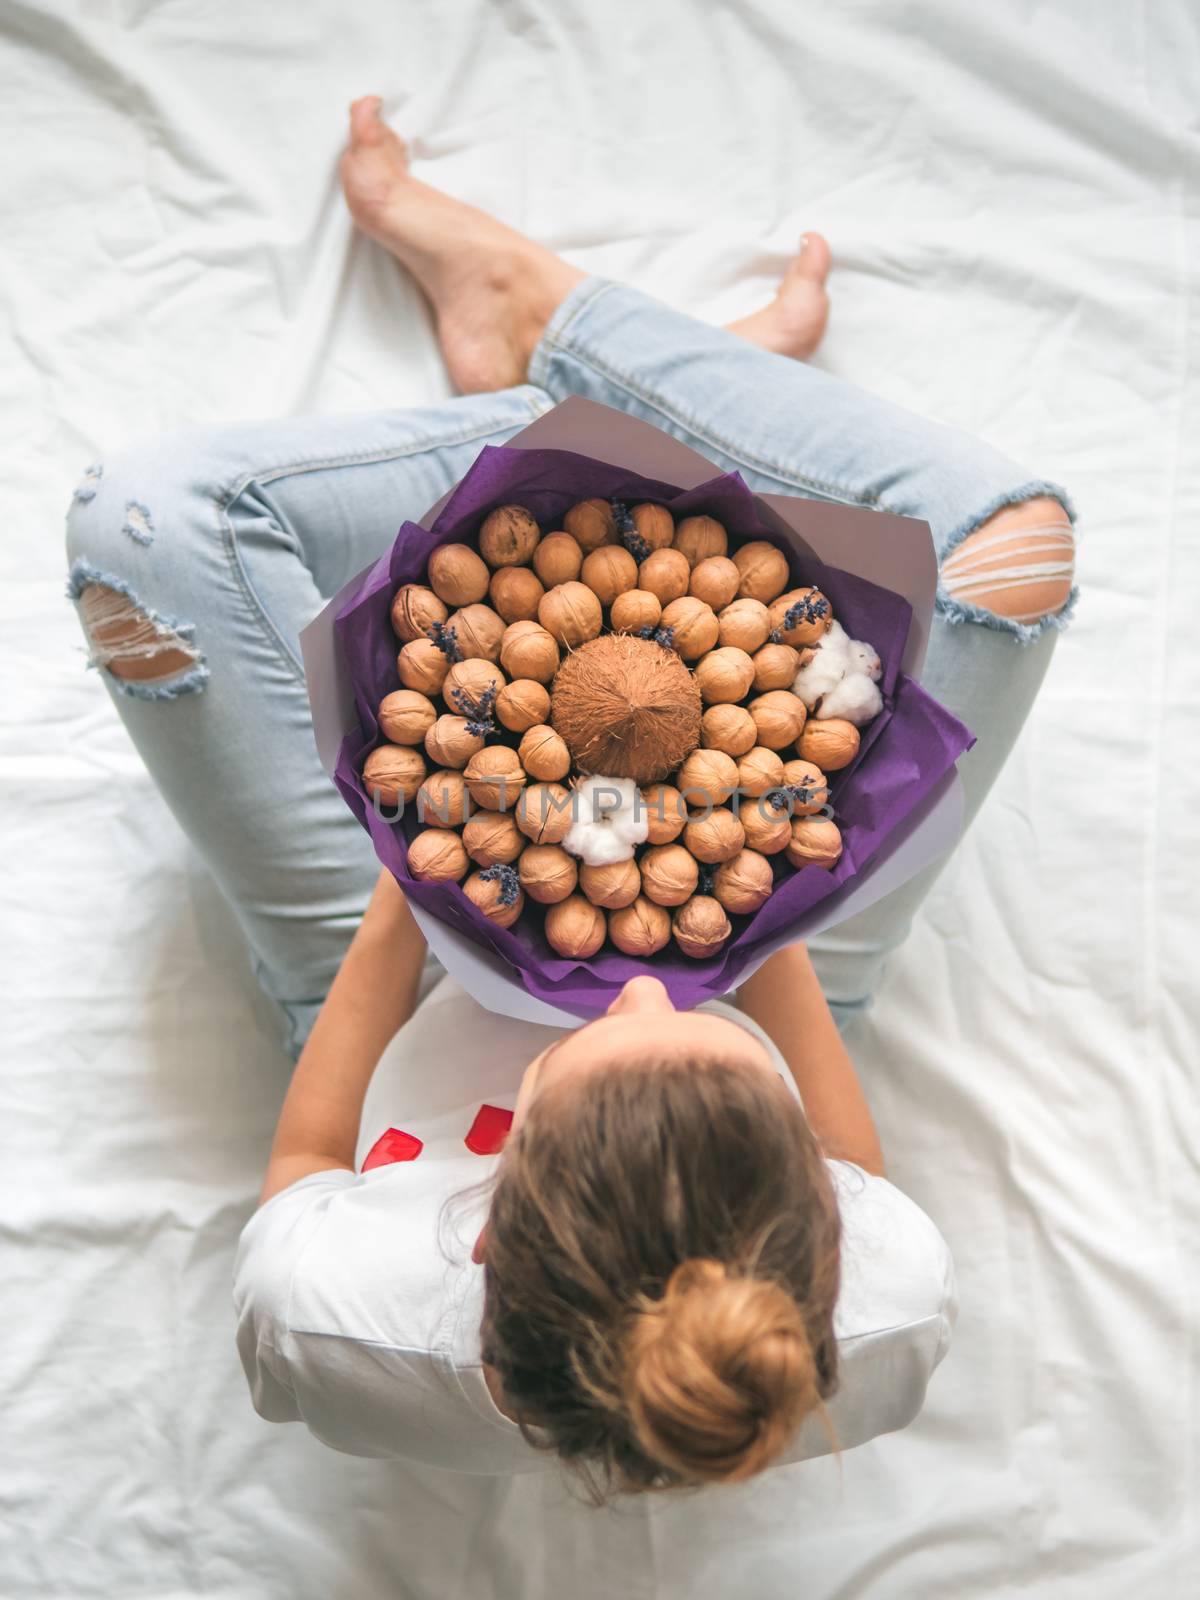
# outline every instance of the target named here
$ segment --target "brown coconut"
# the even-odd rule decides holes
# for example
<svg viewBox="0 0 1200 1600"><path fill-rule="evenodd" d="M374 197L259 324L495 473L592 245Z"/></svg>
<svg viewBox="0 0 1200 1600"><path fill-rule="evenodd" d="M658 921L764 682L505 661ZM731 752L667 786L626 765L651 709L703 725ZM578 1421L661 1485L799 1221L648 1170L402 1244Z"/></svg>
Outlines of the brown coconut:
<svg viewBox="0 0 1200 1600"><path fill-rule="evenodd" d="M699 741L701 704L697 683L677 654L652 641L622 634L610 634L585 644L567 656L555 677L552 689L551 724L564 739L577 766L589 774L631 778L640 785L656 782L667 776L695 749Z"/></svg>

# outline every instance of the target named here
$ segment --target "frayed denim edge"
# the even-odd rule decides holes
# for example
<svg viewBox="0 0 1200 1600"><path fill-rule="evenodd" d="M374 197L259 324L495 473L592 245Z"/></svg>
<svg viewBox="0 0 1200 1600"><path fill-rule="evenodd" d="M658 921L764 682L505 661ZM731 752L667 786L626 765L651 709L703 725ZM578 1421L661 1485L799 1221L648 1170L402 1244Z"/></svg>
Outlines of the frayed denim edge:
<svg viewBox="0 0 1200 1600"><path fill-rule="evenodd" d="M99 584L123 596L154 625L170 631L181 641L194 647L195 624L159 613L144 605L128 581L97 567L85 557L78 557L71 564L65 589L66 599L77 604L85 588L92 584ZM126 680L109 671L107 676L116 691L128 697L147 701L176 699L185 694L202 692L205 682L212 674L201 652L195 664L160 682ZM87 668L97 668L99 663L89 658Z"/></svg>
<svg viewBox="0 0 1200 1600"><path fill-rule="evenodd" d="M1066 601L1060 610L1046 614L1033 624L1024 624L985 609L973 603L964 603L955 599L939 584L935 598L935 613L953 625L970 622L1011 634L1022 644L1032 643L1049 629L1064 630L1072 619L1080 593L1078 585L1072 587Z"/></svg>
<svg viewBox="0 0 1200 1600"><path fill-rule="evenodd" d="M1060 611L1048 613L1032 624L1023 624L970 602L957 601L943 586L939 578L935 599L935 612L953 625L970 622L1011 634L1023 645L1033 642L1049 629L1064 630L1073 618L1080 592L1078 585L1073 585ZM947 556L994 515L1007 507L1040 497L1055 498L1061 503L1072 526L1076 525L1077 515L1072 500L1063 487L1048 480L1031 480L1016 488L997 495L980 511L956 527L947 538L939 556L939 568Z"/></svg>

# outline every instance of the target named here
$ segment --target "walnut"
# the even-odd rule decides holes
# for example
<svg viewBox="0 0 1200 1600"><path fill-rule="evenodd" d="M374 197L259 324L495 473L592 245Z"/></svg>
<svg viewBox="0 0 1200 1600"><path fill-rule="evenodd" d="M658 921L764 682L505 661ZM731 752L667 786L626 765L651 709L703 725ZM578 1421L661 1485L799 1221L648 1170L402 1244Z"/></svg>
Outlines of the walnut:
<svg viewBox="0 0 1200 1600"><path fill-rule="evenodd" d="M829 798L827 781L820 769L811 762L801 759L793 759L784 763L784 783L791 796L791 815L796 816L814 815L821 811Z"/></svg>
<svg viewBox="0 0 1200 1600"><path fill-rule="evenodd" d="M440 545L432 551L428 559L427 572L430 585L438 597L452 608L459 608L482 600L487 593L490 580L489 569L478 553L464 543Z"/></svg>
<svg viewBox="0 0 1200 1600"><path fill-rule="evenodd" d="M490 920L505 928L509 927L517 920L524 908L525 898L514 869L507 866L498 866L471 875L462 886L466 895Z"/></svg>
<svg viewBox="0 0 1200 1600"><path fill-rule="evenodd" d="M559 955L576 960L584 960L595 954L603 945L607 930L605 915L581 895L575 893L552 907L546 912L544 928L547 941Z"/></svg>
<svg viewBox="0 0 1200 1600"><path fill-rule="evenodd" d="M391 809L414 798L425 775L426 767L422 754L408 747L382 743L368 755L362 769L363 786L369 798L377 797L378 805Z"/></svg>
<svg viewBox="0 0 1200 1600"><path fill-rule="evenodd" d="M419 638L405 644L397 655L397 670L402 684L407 688L430 694L436 694L441 690L451 665L446 655L428 638Z"/></svg>
<svg viewBox="0 0 1200 1600"><path fill-rule="evenodd" d="M738 596L770 605L786 588L790 577L788 560L783 551L766 541L753 541L744 545L734 552L733 561L739 572Z"/></svg>
<svg viewBox="0 0 1200 1600"><path fill-rule="evenodd" d="M533 571L525 567L501 567L492 574L488 592L491 604L506 624L536 618L538 606L545 591L543 585Z"/></svg>
<svg viewBox="0 0 1200 1600"><path fill-rule="evenodd" d="M620 545L608 545L593 551L585 557L581 571L581 580L596 596L604 607L610 606L619 595L636 587L638 575L637 564L630 552Z"/></svg>
<svg viewBox="0 0 1200 1600"><path fill-rule="evenodd" d="M689 593L709 605L714 611L718 611L731 603L736 594L739 580L738 569L727 556L713 556L698 562L691 571Z"/></svg>
<svg viewBox="0 0 1200 1600"><path fill-rule="evenodd" d="M507 681L501 669L492 662L483 658L471 658L454 664L447 672L442 691L446 703L454 712L469 716L480 708L485 696L497 697Z"/></svg>
<svg viewBox="0 0 1200 1600"><path fill-rule="evenodd" d="M571 755L563 739L548 725L536 725L524 733L518 748L518 757L528 776L539 781L557 780L566 777L571 768Z"/></svg>
<svg viewBox="0 0 1200 1600"><path fill-rule="evenodd" d="M689 821L684 829L683 842L689 852L699 861L709 864L726 861L743 848L745 836L742 824L729 808L716 808L707 815L697 817Z"/></svg>
<svg viewBox="0 0 1200 1600"><path fill-rule="evenodd" d="M640 895L633 905L608 913L608 934L613 944L625 954L637 957L647 957L664 948L670 939L671 927L669 912Z"/></svg>
<svg viewBox="0 0 1200 1600"><path fill-rule="evenodd" d="M736 758L748 753L755 747L757 739L757 727L750 713L742 706L720 703L707 708L701 719L701 744L703 748L715 749Z"/></svg>
<svg viewBox="0 0 1200 1600"><path fill-rule="evenodd" d="M603 620L601 605L595 594L582 582L570 581L549 589L539 604L538 621L561 646L573 648L600 635Z"/></svg>
<svg viewBox="0 0 1200 1600"><path fill-rule="evenodd" d="M583 865L579 872L579 885L588 900L594 905L608 909L620 909L633 903L641 891L641 876L637 863L631 859L598 865Z"/></svg>
<svg viewBox="0 0 1200 1600"><path fill-rule="evenodd" d="M770 789L783 786L783 762L778 753L756 745L738 760L738 786L744 795L756 797Z"/></svg>
<svg viewBox="0 0 1200 1600"><path fill-rule="evenodd" d="M812 762L824 772L837 771L847 766L858 753L861 737L857 725L840 719L831 718L823 720L815 719L806 722L797 747L798 756Z"/></svg>
<svg viewBox="0 0 1200 1600"><path fill-rule="evenodd" d="M672 546L687 557L690 568L694 568L702 561L712 557L726 556L728 543L725 529L716 519L703 515L685 517L677 525Z"/></svg>
<svg viewBox="0 0 1200 1600"><path fill-rule="evenodd" d="M699 660L693 670L703 699L708 704L722 703L735 704L743 699L752 686L754 671L752 660L745 651L734 647L712 649Z"/></svg>
<svg viewBox="0 0 1200 1600"><path fill-rule="evenodd" d="M526 565L531 559L540 537L538 523L525 508L518 505L504 505L492 511L483 521L478 536L480 553L491 566L498 568Z"/></svg>
<svg viewBox="0 0 1200 1600"><path fill-rule="evenodd" d="M720 950L730 936L732 928L724 909L716 898L705 895L695 895L675 912L671 925L676 944L685 955L693 959L705 959Z"/></svg>
<svg viewBox="0 0 1200 1600"><path fill-rule="evenodd" d="M800 647L814 644L827 630L833 619L832 609L827 598L815 586L791 590L775 599L769 607L774 642Z"/></svg>
<svg viewBox="0 0 1200 1600"><path fill-rule="evenodd" d="M772 868L766 856L751 848L745 848L715 869L713 884L713 894L726 910L735 914L748 915L758 910L770 896L774 887Z"/></svg>
<svg viewBox="0 0 1200 1600"><path fill-rule="evenodd" d="M496 715L504 727L515 733L522 733L532 726L546 721L550 713L551 699L548 689L542 684L530 679L517 679L500 689L495 702Z"/></svg>
<svg viewBox="0 0 1200 1600"><path fill-rule="evenodd" d="M451 614L446 624L447 630L453 629L459 654L464 660L481 658L494 663L499 657L500 647L506 626L502 618L489 606L482 604L471 604Z"/></svg>
<svg viewBox="0 0 1200 1600"><path fill-rule="evenodd" d="M517 864L522 888L531 899L541 904L554 904L563 900L575 890L578 874L577 862L558 844L529 844L522 853Z"/></svg>
<svg viewBox="0 0 1200 1600"><path fill-rule="evenodd" d="M445 714L437 718L426 734L424 744L427 755L438 768L461 769L476 752L482 749L485 741L482 735L471 732L466 717L450 714Z"/></svg>
<svg viewBox="0 0 1200 1600"><path fill-rule="evenodd" d="M670 630L670 646L686 661L694 660L711 650L716 643L718 632L718 625L715 613L702 601L689 595L667 603L663 610L660 626L663 630Z"/></svg>
<svg viewBox="0 0 1200 1600"><path fill-rule="evenodd" d="M752 655L766 643L770 630L769 612L765 605L753 599L736 599L718 612L718 644L723 647L736 647Z"/></svg>
<svg viewBox="0 0 1200 1600"><path fill-rule="evenodd" d="M544 684L550 682L559 665L559 648L554 638L540 622L529 620L522 620L513 623L505 630L500 648L499 658L502 666L511 678L532 679Z"/></svg>
<svg viewBox="0 0 1200 1600"><path fill-rule="evenodd" d="M536 843L561 843L569 831L574 820L574 799L571 791L558 782L537 782L529 785L519 796L514 811L516 825L529 840Z"/></svg>
<svg viewBox="0 0 1200 1600"><path fill-rule="evenodd" d="M643 545L653 550L670 546L675 530L672 514L666 506L647 502L634 505L630 511L636 535Z"/></svg>
<svg viewBox="0 0 1200 1600"><path fill-rule="evenodd" d="M790 818L786 809L777 809L768 798L772 790L763 795L743 798L739 811L739 819L742 825L746 846L766 856L777 854L787 848L791 839Z"/></svg>
<svg viewBox="0 0 1200 1600"><path fill-rule="evenodd" d="M400 585L392 602L391 613L392 626L398 637L404 642L427 637L429 627L436 622L445 622L448 615L447 607L430 588L414 583Z"/></svg>
<svg viewBox="0 0 1200 1600"><path fill-rule="evenodd" d="M381 733L391 743L402 745L416 745L422 742L428 730L433 724L437 714L433 702L424 694L416 690L402 689L386 695L378 707L378 720Z"/></svg>
<svg viewBox="0 0 1200 1600"><path fill-rule="evenodd" d="M698 749L687 758L676 774L675 783L686 804L691 808L704 808L722 803L729 798L737 786L737 765L729 755L714 749Z"/></svg>
<svg viewBox="0 0 1200 1600"><path fill-rule="evenodd" d="M479 805L490 810L507 810L516 804L525 783L525 773L515 752L504 745L487 745L471 757L466 766L464 776L472 798Z"/></svg>
<svg viewBox="0 0 1200 1600"><path fill-rule="evenodd" d="M533 566L539 580L549 589L577 579L582 568L583 552L578 543L567 532L557 531L549 534L541 541L534 553Z"/></svg>
<svg viewBox="0 0 1200 1600"><path fill-rule="evenodd" d="M829 819L817 816L792 818L790 825L790 841L787 847L787 860L798 869L812 865L831 869L835 866L842 852L841 830Z"/></svg>
<svg viewBox="0 0 1200 1600"><path fill-rule="evenodd" d="M438 828L428 828L414 837L407 846L407 867L413 877L423 881L459 881L467 871L470 863L461 838L456 833Z"/></svg>
<svg viewBox="0 0 1200 1600"><path fill-rule="evenodd" d="M755 672L753 687L760 692L790 688L801 665L801 653L787 644L766 643L752 655Z"/></svg>
<svg viewBox="0 0 1200 1600"><path fill-rule="evenodd" d="M467 791L462 772L450 769L442 769L429 774L422 783L416 794L418 822L432 828L458 829L463 825L466 815Z"/></svg>
<svg viewBox="0 0 1200 1600"><path fill-rule="evenodd" d="M700 872L695 858L682 844L673 843L650 847L644 853L640 862L642 889L645 896L656 904L671 906L682 904L696 889Z"/></svg>
<svg viewBox="0 0 1200 1600"><path fill-rule="evenodd" d="M617 595L611 605L610 622L613 631L624 632L638 632L656 627L661 619L662 606L658 597L646 590L634 588Z"/></svg>
<svg viewBox="0 0 1200 1600"><path fill-rule="evenodd" d="M638 573L638 587L653 594L664 606L686 595L690 581L690 566L682 552L671 549L660 549L654 551L642 561Z"/></svg>
<svg viewBox="0 0 1200 1600"><path fill-rule="evenodd" d="M511 814L500 812L480 812L465 823L462 835L463 844L469 857L482 867L515 862L525 847L527 842Z"/></svg>
<svg viewBox="0 0 1200 1600"><path fill-rule="evenodd" d="M807 715L803 701L789 690L774 690L761 695L750 701L747 707L758 728L758 743L769 749L780 750L793 743L799 737Z"/></svg>
<svg viewBox="0 0 1200 1600"><path fill-rule="evenodd" d="M652 846L668 843L676 839L682 831L688 816L687 809L678 789L669 784L658 783L643 788L640 792L641 801L649 828L647 843Z"/></svg>
<svg viewBox="0 0 1200 1600"><path fill-rule="evenodd" d="M577 503L564 514L563 527L577 542L585 554L605 545L617 543L616 523L612 507L607 499L593 498Z"/></svg>

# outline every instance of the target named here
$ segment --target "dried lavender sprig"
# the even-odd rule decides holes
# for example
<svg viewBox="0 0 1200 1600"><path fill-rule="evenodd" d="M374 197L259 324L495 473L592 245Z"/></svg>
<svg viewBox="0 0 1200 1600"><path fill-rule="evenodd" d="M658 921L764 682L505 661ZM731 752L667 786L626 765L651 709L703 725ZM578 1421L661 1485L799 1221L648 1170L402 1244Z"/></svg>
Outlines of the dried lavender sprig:
<svg viewBox="0 0 1200 1600"><path fill-rule="evenodd" d="M497 693L495 686L489 686L475 699L466 690L456 687L451 689L449 697L459 711L467 720L467 731L476 736L485 737L496 731L493 715Z"/></svg>
<svg viewBox="0 0 1200 1600"><path fill-rule="evenodd" d="M715 882L715 867L708 865L700 864L698 874L697 893L708 896L712 895Z"/></svg>
<svg viewBox="0 0 1200 1600"><path fill-rule="evenodd" d="M499 903L503 906L510 906L515 903L520 892L520 881L517 871L513 866L503 863L496 863L479 874L481 881L495 881L499 883Z"/></svg>
<svg viewBox="0 0 1200 1600"><path fill-rule="evenodd" d="M673 649L674 627L665 628L654 625L648 625L640 629L634 630L633 636L653 641L668 649Z"/></svg>
<svg viewBox="0 0 1200 1600"><path fill-rule="evenodd" d="M459 662L463 659L457 639L457 629L442 622L436 621L427 629L427 635L452 664Z"/></svg>
<svg viewBox="0 0 1200 1600"><path fill-rule="evenodd" d="M830 609L829 601L823 596L814 600L812 596L818 593L814 588L791 605L786 612L779 626L772 630L770 636L771 642L779 643L783 634L789 631L802 621L813 622L827 615Z"/></svg>
<svg viewBox="0 0 1200 1600"><path fill-rule="evenodd" d="M779 811L790 810L793 801L802 805L807 805L820 796L828 796L828 786L824 784L817 786L801 784L794 784L777 787L764 793L763 797L773 810Z"/></svg>
<svg viewBox="0 0 1200 1600"><path fill-rule="evenodd" d="M613 496L610 501L619 536L623 545L640 565L651 553L651 546L636 532L636 525L626 502Z"/></svg>

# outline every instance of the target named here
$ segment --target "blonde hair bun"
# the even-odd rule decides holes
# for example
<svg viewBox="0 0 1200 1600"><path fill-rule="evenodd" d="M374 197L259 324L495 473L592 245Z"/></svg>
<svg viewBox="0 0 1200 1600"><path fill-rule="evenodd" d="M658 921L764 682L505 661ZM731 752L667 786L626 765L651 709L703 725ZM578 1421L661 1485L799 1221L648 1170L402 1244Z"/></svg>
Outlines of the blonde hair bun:
<svg viewBox="0 0 1200 1600"><path fill-rule="evenodd" d="M784 1451L805 1415L821 1403L817 1371L803 1315L795 1297L777 1282L738 1273L715 1259L695 1258L682 1261L672 1272L661 1300L641 1299L635 1312L627 1346L627 1401L639 1445L653 1459L693 1482L739 1481L754 1476Z"/></svg>

